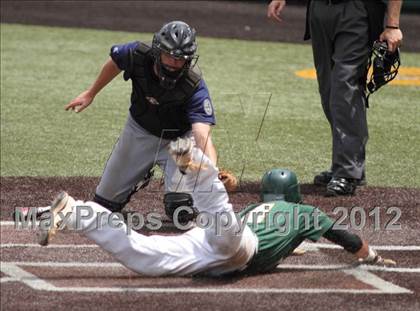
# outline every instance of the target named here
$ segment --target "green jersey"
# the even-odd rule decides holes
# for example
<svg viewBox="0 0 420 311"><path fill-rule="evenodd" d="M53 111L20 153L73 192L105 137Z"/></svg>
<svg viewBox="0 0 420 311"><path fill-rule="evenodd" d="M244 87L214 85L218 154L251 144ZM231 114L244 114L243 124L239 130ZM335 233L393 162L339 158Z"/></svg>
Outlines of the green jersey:
<svg viewBox="0 0 420 311"><path fill-rule="evenodd" d="M274 201L272 202L253 204L247 207L239 213L242 218L256 235L258 239L258 250L248 266L247 272L265 272L274 269L282 259L290 255L293 251L303 240L308 239L316 241L327 231L332 227L333 221L324 213L318 209L312 206L285 202L286 201Z"/></svg>

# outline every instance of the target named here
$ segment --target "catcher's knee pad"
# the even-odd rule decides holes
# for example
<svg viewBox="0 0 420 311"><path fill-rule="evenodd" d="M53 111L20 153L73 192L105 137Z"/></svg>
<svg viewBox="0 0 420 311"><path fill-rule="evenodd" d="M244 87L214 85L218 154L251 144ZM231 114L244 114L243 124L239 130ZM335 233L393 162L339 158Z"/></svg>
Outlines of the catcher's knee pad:
<svg viewBox="0 0 420 311"><path fill-rule="evenodd" d="M95 202L106 208L112 212L119 212L123 209L127 202L128 201L122 202L124 203L113 202L102 197L96 194L95 193L93 200Z"/></svg>
<svg viewBox="0 0 420 311"><path fill-rule="evenodd" d="M324 237L330 241L341 246L347 251L354 254L355 253L360 250L363 244L363 242L359 236L355 234L349 232L345 230L342 230L331 228L329 230L324 233L323 238Z"/></svg>
<svg viewBox="0 0 420 311"><path fill-rule="evenodd" d="M187 193L175 192L169 192L164 195L164 200L165 212L167 216L175 222L174 217L177 216L177 221L182 224L188 223L190 221L194 220L198 213L198 212L193 206L193 199L191 195ZM175 214L176 210L177 211L176 215ZM179 209L177 212L178 207Z"/></svg>

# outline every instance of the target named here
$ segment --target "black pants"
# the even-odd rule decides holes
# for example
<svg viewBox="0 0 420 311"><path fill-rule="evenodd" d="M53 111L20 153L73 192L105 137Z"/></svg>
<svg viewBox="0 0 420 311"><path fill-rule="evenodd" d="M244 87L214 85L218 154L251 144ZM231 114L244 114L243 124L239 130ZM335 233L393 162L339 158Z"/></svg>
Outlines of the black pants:
<svg viewBox="0 0 420 311"><path fill-rule="evenodd" d="M365 169L365 148L368 138L368 134L366 110L366 99L364 91L364 78L370 50L369 43L369 28L367 11L362 1L356 0L328 4L328 1L312 1L310 8L310 29L311 33L314 59L323 109L331 128L332 138L332 162L331 167L334 177L340 177L361 179Z"/></svg>

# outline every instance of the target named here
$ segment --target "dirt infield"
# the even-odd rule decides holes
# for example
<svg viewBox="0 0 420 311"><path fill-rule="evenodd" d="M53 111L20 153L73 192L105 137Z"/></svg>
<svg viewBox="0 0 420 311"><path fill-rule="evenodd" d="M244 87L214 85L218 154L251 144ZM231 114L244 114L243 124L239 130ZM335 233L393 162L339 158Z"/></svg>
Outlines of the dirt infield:
<svg viewBox="0 0 420 311"><path fill-rule="evenodd" d="M1 220L10 220L10 214L15 207L42 206L49 205L52 198L61 190L65 190L78 199L87 200L92 199L95 188L99 181L99 177L1 177L1 198L0 203L2 207L0 216ZM378 206L382 208L398 207L404 212L400 219L409 221L414 220L413 225L420 230L420 217L419 213L420 203L420 189L375 187L359 187L355 196L331 198L324 197L324 188L304 183L301 188L305 203L317 206L330 214L336 206L348 208L359 207L370 210ZM154 180L147 188L134 195L127 208L144 213L156 211L161 213L163 198L163 188L159 180ZM248 204L259 201L259 183L241 183L238 191L229 195L235 210L238 210Z"/></svg>
<svg viewBox="0 0 420 311"><path fill-rule="evenodd" d="M420 230L420 189L369 187L358 187L356 196L330 198L324 197L324 188L305 183L301 188L305 203L319 207L328 214L337 219L343 216L346 225L349 221L352 209L358 222L362 216L357 210L361 208L364 212L364 217L366 221L365 231L369 236L369 240L374 243L380 243L385 240L391 244L407 245L415 242L420 246L420 238L418 234ZM1 177L1 209L0 220L12 220L11 215L15 208L20 207L45 206L49 205L52 198L61 190L65 190L77 199L86 200L91 200L99 179L98 177ZM138 212L144 215L148 213L155 212L162 215L162 219L165 220L163 209L163 189L160 181L155 180L146 188L135 194L125 209ZM239 191L230 194L231 203L236 211L251 203L259 202L259 183L241 183ZM380 224L379 228L374 226L374 216L368 214L373 212L375 208L379 208ZM399 224L404 224L403 231L384 230L393 227L390 222L394 220ZM400 217L393 209L398 208L401 212ZM343 215L342 207L348 211L348 215Z"/></svg>
<svg viewBox="0 0 420 311"><path fill-rule="evenodd" d="M85 238L73 233L58 235L50 246L42 248L36 244L35 230L16 230L10 216L15 207L46 206L59 190L65 189L75 197L88 200L92 195L99 178L25 177L1 177L1 310L69 309L76 310L82 309L101 310L110 308L152 310L169 310L181 308L187 310L235 310L239 308L246 310L270 310L274 307L285 310L323 310L330 307L339 310L359 309L368 310L419 310L420 284L418 280L420 272L420 217L419 213L420 189L407 189L370 187L360 188L357 196L342 198L324 198L323 189L312 185L302 185L305 202L319 206L331 215L334 207L341 206L350 209L356 205L367 212L379 206L383 212L380 218L381 230L375 230L372 218L368 217L366 225L357 232L374 244L382 255L396 260L399 264L394 268L372 267L367 266L355 267L353 258L324 239L315 244L306 242L303 246L307 253L300 257L293 256L284 260L276 271L264 275L214 279L177 277L155 278L144 277L128 270L115 261L110 255ZM136 194L129 205L129 209L146 213L152 211L163 212L161 185L155 180L149 187ZM258 185L254 183L243 184L240 192L230 194L236 210L245 204L258 200ZM384 213L391 206L401 208L401 216L397 222L402 227L398 230L388 231L383 228L393 216ZM162 233L173 234L178 232L173 228Z"/></svg>
<svg viewBox="0 0 420 311"><path fill-rule="evenodd" d="M303 36L305 21L305 8L303 0L288 1L287 2L302 5L289 5L284 12L282 25L269 21L266 17L267 1L124 1L59 1L33 0L29 1L13 0L1 1L0 17L2 22L11 23L72 27L90 28L129 31L136 32L154 32L162 26L166 21L180 19L192 25L197 29L199 36L282 42L304 43ZM415 14L403 14L401 20L401 27L404 33L404 40L403 51L420 52L420 42L417 31L420 27L420 18Z"/></svg>

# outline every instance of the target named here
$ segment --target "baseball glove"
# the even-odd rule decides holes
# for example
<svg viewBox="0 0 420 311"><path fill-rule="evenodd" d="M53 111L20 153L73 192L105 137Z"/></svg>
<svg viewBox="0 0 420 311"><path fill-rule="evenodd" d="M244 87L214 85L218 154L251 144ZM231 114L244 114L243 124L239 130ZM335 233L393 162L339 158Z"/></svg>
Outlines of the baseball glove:
<svg viewBox="0 0 420 311"><path fill-rule="evenodd" d="M237 190L238 186L238 182L237 178L233 175L233 173L227 170L221 169L220 170L218 176L224 185L228 193L229 192L233 192Z"/></svg>

